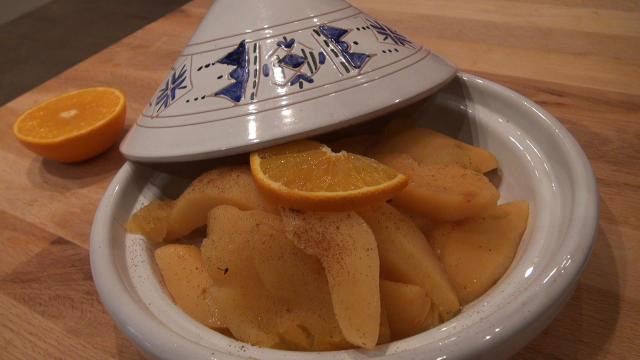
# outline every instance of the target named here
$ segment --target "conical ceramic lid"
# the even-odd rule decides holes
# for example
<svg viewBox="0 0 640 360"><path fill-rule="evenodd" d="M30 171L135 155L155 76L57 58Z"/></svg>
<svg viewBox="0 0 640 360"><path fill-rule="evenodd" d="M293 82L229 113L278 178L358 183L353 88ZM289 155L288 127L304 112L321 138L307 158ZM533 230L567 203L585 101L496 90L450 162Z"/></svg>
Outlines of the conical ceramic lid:
<svg viewBox="0 0 640 360"><path fill-rule="evenodd" d="M153 162L185 161L226 156L325 132L372 118L427 96L449 81L455 74L455 67L438 56L342 0L216 0L189 43L121 145L121 151L130 160Z"/></svg>

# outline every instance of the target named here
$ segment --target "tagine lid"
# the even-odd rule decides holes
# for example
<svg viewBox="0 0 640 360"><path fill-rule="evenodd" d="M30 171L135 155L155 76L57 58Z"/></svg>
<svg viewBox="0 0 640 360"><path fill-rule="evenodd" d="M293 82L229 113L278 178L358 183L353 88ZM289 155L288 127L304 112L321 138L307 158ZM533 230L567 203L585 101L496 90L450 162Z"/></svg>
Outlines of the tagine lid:
<svg viewBox="0 0 640 360"><path fill-rule="evenodd" d="M439 56L342 0L216 0L190 41L121 144L120 150L128 160L148 162L176 162L228 156L326 132L370 119L401 107L432 94L455 76L456 68Z"/></svg>

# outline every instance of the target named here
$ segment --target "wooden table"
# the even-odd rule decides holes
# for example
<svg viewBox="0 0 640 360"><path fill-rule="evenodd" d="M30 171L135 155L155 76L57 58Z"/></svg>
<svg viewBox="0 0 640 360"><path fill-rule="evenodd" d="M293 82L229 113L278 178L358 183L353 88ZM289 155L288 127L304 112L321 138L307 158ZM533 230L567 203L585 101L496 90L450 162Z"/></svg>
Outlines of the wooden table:
<svg viewBox="0 0 640 360"><path fill-rule="evenodd" d="M458 1L436 0L356 0L354 4L453 61L463 70L497 81L533 99L559 118L581 144L594 167L600 191L601 213L597 245L573 298L548 329L515 357L519 359L627 359L640 358L640 268L634 256L640 256L640 3L631 1L581 0ZM82 87L105 85L122 89L128 97L128 124L135 120L210 5L210 0L195 0L0 108L0 324L0 358L138 358L142 357L112 322L99 302L91 277L88 251L90 226L95 209L111 178L124 161L116 149L83 164L64 165L42 159L25 150L14 138L9 127L20 113L50 96Z"/></svg>

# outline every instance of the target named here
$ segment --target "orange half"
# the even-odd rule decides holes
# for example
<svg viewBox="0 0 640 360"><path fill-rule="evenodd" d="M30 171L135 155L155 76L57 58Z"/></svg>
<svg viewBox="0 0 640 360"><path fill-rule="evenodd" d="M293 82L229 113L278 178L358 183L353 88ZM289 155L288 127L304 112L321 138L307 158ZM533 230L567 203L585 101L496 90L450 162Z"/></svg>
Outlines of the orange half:
<svg viewBox="0 0 640 360"><path fill-rule="evenodd" d="M63 162L73 162L85 160L100 154L116 142L122 133L124 126L126 102L125 97L118 89L98 87L80 90L61 95L44 102L27 111L18 118L14 124L13 131L15 135L21 143L34 152L46 158Z"/></svg>

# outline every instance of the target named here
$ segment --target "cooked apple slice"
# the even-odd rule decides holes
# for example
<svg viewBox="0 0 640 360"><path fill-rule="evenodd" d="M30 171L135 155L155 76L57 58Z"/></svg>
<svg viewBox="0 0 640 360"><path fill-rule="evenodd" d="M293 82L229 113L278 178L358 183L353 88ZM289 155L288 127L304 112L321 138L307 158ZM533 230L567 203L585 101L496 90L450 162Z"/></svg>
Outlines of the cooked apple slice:
<svg viewBox="0 0 640 360"><path fill-rule="evenodd" d="M377 207L363 210L358 212L370 227L376 238L380 259L381 275L384 279L421 286L438 309L443 319L447 320L459 313L460 305L458 299L448 277L433 250L422 233L410 219L388 204L381 204Z"/></svg>
<svg viewBox="0 0 640 360"><path fill-rule="evenodd" d="M309 346L309 350L328 350L345 347L346 342L334 314L328 282L320 261L316 257L306 253L294 245L293 241L284 235L285 231L280 216L258 210L243 211L228 205L215 207L210 213L207 239L202 244L203 257L215 285L225 288L222 298L212 297L224 316L230 330L237 338L255 344L263 344L280 341L286 346ZM308 344L303 336L304 332L309 334Z"/></svg>
<svg viewBox="0 0 640 360"><path fill-rule="evenodd" d="M384 304L382 304L381 308L380 322L380 326L379 335L377 343L378 345L383 344L389 343L391 340L391 331L388 316L385 310ZM382 303L382 299L381 302Z"/></svg>
<svg viewBox="0 0 640 360"><path fill-rule="evenodd" d="M439 312L435 306L431 306L430 310L425 319L425 323L423 324L423 328L426 330L430 329L440 324L441 322L440 316Z"/></svg>
<svg viewBox="0 0 640 360"><path fill-rule="evenodd" d="M296 324L291 324L280 331L279 335L281 346L276 346L277 348L281 348L289 350L304 351L311 351L313 348L313 335L303 327Z"/></svg>
<svg viewBox="0 0 640 360"><path fill-rule="evenodd" d="M395 154L380 159L384 163L409 177L409 185L402 191L394 196L393 201L394 205L437 221L454 221L478 215L483 213L496 206L500 195L497 190L485 176L477 172L454 165L421 165L408 156Z"/></svg>
<svg viewBox="0 0 640 360"><path fill-rule="evenodd" d="M380 318L379 266L378 251L373 234L365 222L355 212L305 212L283 209L281 212L287 236L299 247L306 252L319 258L325 270L331 295L334 311L345 338L355 345L366 348L372 348L376 345L379 333Z"/></svg>
<svg viewBox="0 0 640 360"><path fill-rule="evenodd" d="M483 216L468 219L453 223L440 224L431 234L433 243L460 299L463 304L467 304L483 294L500 279L512 262L528 222L528 203L524 201L517 201L511 203L500 205Z"/></svg>
<svg viewBox="0 0 640 360"><path fill-rule="evenodd" d="M201 247L204 264L214 285L211 295L210 304L218 309L221 317L233 335L238 339L255 345L271 347L278 342L279 320L284 314L284 305L271 295L263 285L254 264L251 249L251 242L269 227L270 214L259 211L242 211L230 205L222 205L214 208L209 215L209 224L207 228L207 237L203 242Z"/></svg>
<svg viewBox="0 0 640 360"><path fill-rule="evenodd" d="M216 286L240 288L251 288L257 286L261 281L253 261L253 257L251 253L251 241L255 237L260 235L257 234L259 223L270 214L258 211L242 211L235 207L228 205L222 205L214 208L209 215L209 224L207 228L207 238L202 241L201 250L205 268Z"/></svg>
<svg viewBox="0 0 640 360"><path fill-rule="evenodd" d="M270 211L275 211L272 205L263 198L254 184L250 171L247 166L234 166L232 167L223 167L212 170L201 175L189 186L175 202L168 221L166 240L174 240L188 234L195 229L207 223L207 215L212 208L219 205L231 205L244 210L256 209Z"/></svg>
<svg viewBox="0 0 640 360"><path fill-rule="evenodd" d="M285 314L283 306L275 299L269 296L265 289L258 283L256 287L250 288L212 287L210 304L219 310L220 316L234 337L239 340L258 346L272 347L279 342L278 329L278 319Z"/></svg>
<svg viewBox="0 0 640 360"><path fill-rule="evenodd" d="M291 322L279 333L281 348L292 350L315 351L331 351L351 348L354 346L344 338L334 317L335 328L330 329L325 327L323 331L318 331L318 328L312 331L307 326L297 323ZM322 328L325 324L324 319L322 322ZM304 320L310 320L306 316Z"/></svg>
<svg viewBox="0 0 640 360"><path fill-rule="evenodd" d="M310 337L309 350L328 350L336 348L344 348L346 345L334 313L330 291L325 271L319 259L315 256L308 254L294 244L291 238L283 235L285 231L280 217L275 215L257 211L244 211L244 221L254 213L261 213L259 236L255 236L251 244L251 251L256 269L263 284L272 295L280 299L292 310L289 315L292 323L286 327L281 336L286 338L289 343L298 346L303 346L307 341L302 335L307 333Z"/></svg>
<svg viewBox="0 0 640 360"><path fill-rule="evenodd" d="M415 213L394 205L393 200L389 204L393 206L412 221L422 232L426 236L433 230L437 223L436 221L430 219L425 216ZM431 240L428 238L427 236L427 240Z"/></svg>
<svg viewBox="0 0 640 360"><path fill-rule="evenodd" d="M167 224L170 213L173 207L173 201L169 200L165 201L159 200L155 200L137 211L131 218L126 225L126 230L131 233L140 234L144 236L149 241L153 243L159 243L163 241L167 232Z"/></svg>
<svg viewBox="0 0 640 360"><path fill-rule="evenodd" d="M485 173L498 167L498 163L496 157L485 149L470 145L430 129L414 127L400 131L396 134L386 138L376 146L373 155L376 160L378 156L382 155L395 153L408 155L422 165L455 165L481 173Z"/></svg>
<svg viewBox="0 0 640 360"><path fill-rule="evenodd" d="M194 319L211 328L224 328L225 326L215 308L211 307L207 302L212 282L204 267L200 251L197 247L189 245L169 244L155 250L154 256L167 289L179 307Z"/></svg>
<svg viewBox="0 0 640 360"><path fill-rule="evenodd" d="M312 306L305 308L294 307L278 298L264 288L260 283L252 288L236 288L214 287L211 293L211 302L219 311L223 320L235 338L259 346L316 351L344 349L350 347L341 332L332 310L330 302L326 313Z"/></svg>
<svg viewBox="0 0 640 360"><path fill-rule="evenodd" d="M206 172L193 181L176 201L154 201L134 214L127 225L127 231L144 235L150 242L172 241L189 234L197 228L206 224L208 212L214 207L220 205L230 205L243 209L257 209L276 212L276 208L262 197L258 191L253 181L250 170L245 166L232 166L228 167L222 167Z"/></svg>
<svg viewBox="0 0 640 360"><path fill-rule="evenodd" d="M308 306L310 301L320 301L326 303L332 312L330 294L327 279L320 260L315 256L308 254L294 244L292 240L284 235L284 229L281 217L261 212L259 236L255 236L250 245L250 251L253 256L253 260L259 276L263 284L272 294L298 306ZM246 218L254 215L255 212L245 212L242 221L251 221Z"/></svg>
<svg viewBox="0 0 640 360"><path fill-rule="evenodd" d="M388 318L392 339L396 340L412 336L426 330L425 325L427 325L426 318L431 306L431 302L424 289L416 285L390 281L386 280L381 280L380 285L382 303Z"/></svg>

